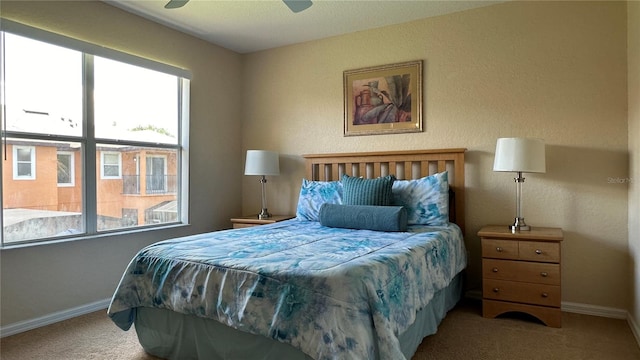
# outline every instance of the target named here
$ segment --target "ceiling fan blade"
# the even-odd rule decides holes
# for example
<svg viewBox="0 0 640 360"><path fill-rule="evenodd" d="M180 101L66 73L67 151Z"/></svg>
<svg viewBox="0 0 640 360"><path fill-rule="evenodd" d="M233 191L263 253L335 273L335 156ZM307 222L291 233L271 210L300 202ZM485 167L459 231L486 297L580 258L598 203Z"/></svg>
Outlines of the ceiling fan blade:
<svg viewBox="0 0 640 360"><path fill-rule="evenodd" d="M300 12L308 8L312 5L312 1L308 0L283 0L283 1L290 9L292 12L296 13Z"/></svg>
<svg viewBox="0 0 640 360"><path fill-rule="evenodd" d="M170 0L164 7L167 9L174 9L182 7L190 0Z"/></svg>

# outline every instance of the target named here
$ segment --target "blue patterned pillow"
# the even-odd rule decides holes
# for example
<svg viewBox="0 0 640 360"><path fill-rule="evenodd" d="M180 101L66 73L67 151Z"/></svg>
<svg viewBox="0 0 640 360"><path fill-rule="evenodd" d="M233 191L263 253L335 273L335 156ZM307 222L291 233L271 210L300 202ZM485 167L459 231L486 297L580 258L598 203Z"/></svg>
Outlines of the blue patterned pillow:
<svg viewBox="0 0 640 360"><path fill-rule="evenodd" d="M309 221L318 221L320 209L324 203L337 204L342 204L343 184L339 181L333 181L329 182L323 181L311 181L303 178L298 202L296 214L297 219Z"/></svg>
<svg viewBox="0 0 640 360"><path fill-rule="evenodd" d="M343 175L342 179L343 187L343 203L346 205L362 205L385 206L392 205L392 186L396 176L390 175L373 179L368 179Z"/></svg>
<svg viewBox="0 0 640 360"><path fill-rule="evenodd" d="M414 180L396 180L393 184L393 201L394 205L401 205L406 207L408 214L408 225L422 224L420 225L442 226L449 225L449 192L448 175L447 171L440 173Z"/></svg>

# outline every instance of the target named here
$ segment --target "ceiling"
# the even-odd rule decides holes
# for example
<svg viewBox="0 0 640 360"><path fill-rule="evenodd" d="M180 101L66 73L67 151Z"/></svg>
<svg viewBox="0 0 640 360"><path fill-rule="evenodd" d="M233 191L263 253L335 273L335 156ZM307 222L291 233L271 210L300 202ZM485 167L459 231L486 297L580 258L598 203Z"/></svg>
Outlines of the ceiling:
<svg viewBox="0 0 640 360"><path fill-rule="evenodd" d="M424 0L407 1L403 0L314 0L311 7L299 13L293 13L281 0L259 0L255 1L243 0L191 0L183 7L176 9L165 9L164 6L169 0L104 0L106 3L239 53L247 53L369 29L407 22L415 20L499 3L505 1L472 1L450 0L446 1Z"/></svg>

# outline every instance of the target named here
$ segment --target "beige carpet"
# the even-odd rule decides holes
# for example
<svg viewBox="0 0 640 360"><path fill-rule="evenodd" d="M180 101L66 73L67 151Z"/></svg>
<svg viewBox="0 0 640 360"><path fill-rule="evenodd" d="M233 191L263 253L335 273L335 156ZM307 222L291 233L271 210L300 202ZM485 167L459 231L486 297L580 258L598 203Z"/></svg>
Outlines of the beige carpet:
<svg viewBox="0 0 640 360"><path fill-rule="evenodd" d="M493 319L483 319L480 314L480 302L466 301L451 311L440 327L438 333L425 339L412 360L470 360L477 359L500 360L528 359L561 360L640 360L640 349L626 321L563 312L563 327L559 329L547 327L528 317L513 317ZM0 360L43 359L56 359L82 360L87 359L158 360L154 356L146 355L138 343L134 329L124 333L108 319L104 310L80 317L2 339L0 343Z"/></svg>

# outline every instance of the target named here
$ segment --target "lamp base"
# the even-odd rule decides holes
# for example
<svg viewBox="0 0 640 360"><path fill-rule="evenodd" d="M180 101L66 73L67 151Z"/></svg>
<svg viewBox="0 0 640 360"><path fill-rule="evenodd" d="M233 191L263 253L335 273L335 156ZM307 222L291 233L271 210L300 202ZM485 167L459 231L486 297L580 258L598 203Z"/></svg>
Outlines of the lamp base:
<svg viewBox="0 0 640 360"><path fill-rule="evenodd" d="M512 232L523 231L530 231L531 227L525 224L524 218L520 218L516 217L513 224L509 226L509 228Z"/></svg>
<svg viewBox="0 0 640 360"><path fill-rule="evenodd" d="M271 217L272 215L268 212L266 208L262 208L261 212L258 214L258 218L261 219L266 219Z"/></svg>

